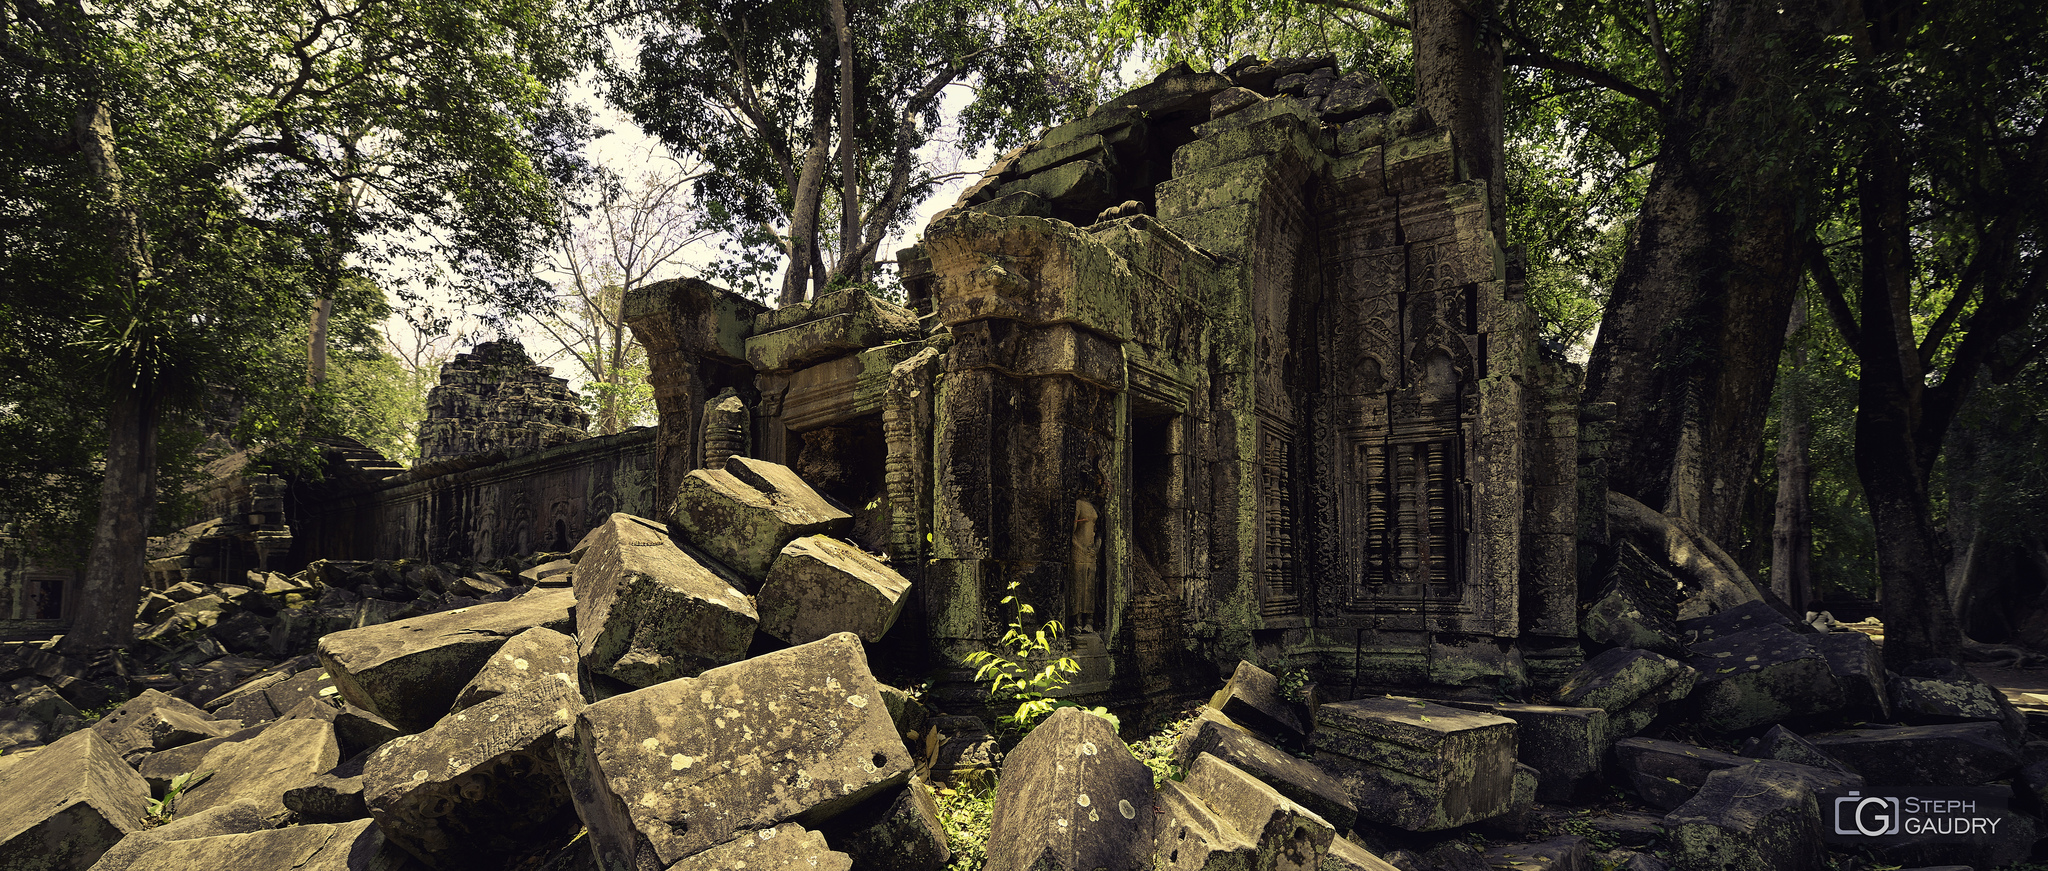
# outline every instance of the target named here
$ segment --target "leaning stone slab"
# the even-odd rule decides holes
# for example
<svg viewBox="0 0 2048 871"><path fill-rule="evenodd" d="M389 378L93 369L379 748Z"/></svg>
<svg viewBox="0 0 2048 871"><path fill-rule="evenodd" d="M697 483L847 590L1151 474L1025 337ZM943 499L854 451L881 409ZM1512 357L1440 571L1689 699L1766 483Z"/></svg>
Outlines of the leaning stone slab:
<svg viewBox="0 0 2048 871"><path fill-rule="evenodd" d="M854 866L850 856L833 850L824 836L794 823L785 823L772 828L749 832L736 839L684 859L668 867L666 871L850 871Z"/></svg>
<svg viewBox="0 0 2048 871"><path fill-rule="evenodd" d="M1331 843L1329 851L1324 854L1318 867L1318 871L1399 871L1395 865L1391 864L1365 847L1344 838L1335 838Z"/></svg>
<svg viewBox="0 0 2048 871"><path fill-rule="evenodd" d="M128 833L142 829L150 788L97 733L87 729L67 736L0 772L0 868L23 871L66 869L84 871Z"/></svg>
<svg viewBox="0 0 2048 871"><path fill-rule="evenodd" d="M91 730L102 738L121 757L137 756L154 750L154 740L147 722L149 715L160 709L170 710L201 719L211 719L205 712L187 702L156 690L149 689L126 702L93 724Z"/></svg>
<svg viewBox="0 0 2048 871"><path fill-rule="evenodd" d="M851 632L870 643L879 641L895 623L910 588L910 582L886 564L853 545L828 536L814 535L799 538L782 548L757 595L762 630L785 643L802 644L842 631Z"/></svg>
<svg viewBox="0 0 2048 871"><path fill-rule="evenodd" d="M1740 755L1760 759L1771 759L1805 765L1846 775L1857 775L1854 770L1799 734L1782 726L1775 726L1762 735L1748 739L1741 748Z"/></svg>
<svg viewBox="0 0 2048 871"><path fill-rule="evenodd" d="M1709 728L1724 732L1738 732L1764 727L1787 719L1841 711L1847 699L1833 675L1828 661L1806 638L1777 623L1753 629L1715 636L1711 641L1695 644L1688 662L1700 674L1689 700L1697 706L1699 721Z"/></svg>
<svg viewBox="0 0 2048 871"><path fill-rule="evenodd" d="M1205 804L1213 813L1254 846L1249 867L1258 871L1273 871L1317 868L1319 856L1327 851L1335 832L1330 824L1306 808L1286 798L1271 787L1214 756L1203 753L1180 784Z"/></svg>
<svg viewBox="0 0 2048 871"><path fill-rule="evenodd" d="M1976 723L1861 729L1807 736L1814 745L1860 773L1874 786L1896 787L1977 785L1999 778L2020 766L2021 758L1998 723Z"/></svg>
<svg viewBox="0 0 2048 871"><path fill-rule="evenodd" d="M1243 871L1252 867L1257 847L1248 837L1240 833L1182 783L1169 780L1162 784L1157 800L1158 830L1152 866L1157 871Z"/></svg>
<svg viewBox="0 0 2048 871"><path fill-rule="evenodd" d="M1005 758L992 814L984 871L1030 871L1037 868L1102 869L1109 871L1141 871L1150 867L1155 821L1151 810L1154 795L1151 772L1133 757L1107 721L1074 707L1056 710L1018 744Z"/></svg>
<svg viewBox="0 0 2048 871"><path fill-rule="evenodd" d="M604 867L663 867L748 831L767 828L792 819L823 821L904 780L912 766L901 737L896 734L858 638L843 634L596 702L577 715L572 734L557 746L578 812L587 826L592 847Z"/></svg>
<svg viewBox="0 0 2048 871"><path fill-rule="evenodd" d="M763 581L783 547L800 536L843 533L851 521L851 515L830 503L787 467L757 459L734 456L723 469L694 469L682 482L670 513L676 535L750 580Z"/></svg>
<svg viewBox="0 0 2048 871"><path fill-rule="evenodd" d="M501 695L548 681L576 683L578 661L575 638L543 627L535 627L513 637L491 656L485 665L458 694L451 711L457 712Z"/></svg>
<svg viewBox="0 0 2048 871"><path fill-rule="evenodd" d="M1655 718L1660 705L1683 699L1693 690L1697 675L1694 670L1672 658L1648 651L1617 648L1592 657L1558 689L1557 702L1564 706L1600 708L1609 714L1610 736L1625 737L1641 731Z"/></svg>
<svg viewBox="0 0 2048 871"><path fill-rule="evenodd" d="M382 717L406 732L425 730L449 710L457 694L507 639L536 626L563 632L572 631L576 593L565 589L503 602L478 605L328 635L319 640L319 658L342 695L349 702Z"/></svg>
<svg viewBox="0 0 2048 871"><path fill-rule="evenodd" d="M1356 822L1357 812L1355 804L1343 782L1315 765L1281 750L1243 728L1212 708L1203 707L1175 749L1175 762L1185 771L1204 753L1211 754L1271 786L1289 799L1299 803L1341 830L1349 830Z"/></svg>
<svg viewBox="0 0 2048 871"><path fill-rule="evenodd" d="M282 800L285 791L314 782L341 761L331 723L313 718L279 721L246 740L225 742L206 754L193 771L213 774L210 778L184 793L178 802L179 812L194 812L244 799L257 803L269 818L280 818L288 811Z"/></svg>
<svg viewBox="0 0 2048 871"><path fill-rule="evenodd" d="M169 842L261 831L271 828L260 808L252 802L245 801L216 807L194 814L181 814L163 826L131 832L90 867L92 871L127 871L143 855Z"/></svg>
<svg viewBox="0 0 2048 871"><path fill-rule="evenodd" d="M1752 764L1754 759L1698 746L1663 740L1634 737L1615 742L1613 751L1616 762L1631 789L1647 804L1668 811L1690 800L1712 772Z"/></svg>
<svg viewBox="0 0 2048 871"><path fill-rule="evenodd" d="M1308 726L1297 707L1282 696L1278 677L1247 661L1240 660L1228 682L1209 700L1208 707L1219 711L1236 723L1276 740L1300 747L1307 736Z"/></svg>
<svg viewBox="0 0 2048 871"><path fill-rule="evenodd" d="M759 619L753 604L731 581L675 544L662 524L623 514L615 514L587 538L589 547L575 574L578 650L584 667L638 687L651 686L744 658Z"/></svg>
<svg viewBox="0 0 2048 871"><path fill-rule="evenodd" d="M514 864L522 855L571 835L578 824L555 753L556 733L582 709L582 698L572 678L539 681L524 689L496 697L449 716L425 732L395 738L371 754L363 771L363 798L371 816L392 842L434 868L501 868Z"/></svg>
<svg viewBox="0 0 2048 871"><path fill-rule="evenodd" d="M826 822L822 828L830 843L850 857L855 868L900 871L940 871L950 860L952 854L932 791L920 778L912 780Z"/></svg>
<svg viewBox="0 0 2048 871"><path fill-rule="evenodd" d="M1998 722L2016 739L2025 736L2027 728L2025 719L2000 690L1983 681L1952 660L1936 659L1911 664L1889 680L1888 694L1898 720L1911 725L1927 725L1976 721Z"/></svg>
<svg viewBox="0 0 2048 871"><path fill-rule="evenodd" d="M1696 795L1664 818L1669 842L1679 867L1810 871L1823 867L1822 818L1814 793L1820 787L1839 787L1839 783L1797 772L1805 767L1775 762L1761 762L1711 773Z"/></svg>
<svg viewBox="0 0 2048 871"><path fill-rule="evenodd" d="M1693 645L1770 626L1793 629L1793 621L1763 601L1753 600L1729 607L1712 614L1679 621L1678 629Z"/></svg>
<svg viewBox="0 0 2048 871"><path fill-rule="evenodd" d="M385 848L383 836L370 820L362 820L350 823L297 826L272 830L174 841L147 852L129 866L129 871L192 871L196 869L234 869L238 871L402 871L401 858Z"/></svg>
<svg viewBox="0 0 2048 871"><path fill-rule="evenodd" d="M1360 818L1413 831L1436 831L1483 820L1506 811L1512 801L1516 761L1515 721L1494 715L1461 710L1408 698L1390 696L1320 705L1315 711L1317 760L1338 764L1355 800Z"/></svg>

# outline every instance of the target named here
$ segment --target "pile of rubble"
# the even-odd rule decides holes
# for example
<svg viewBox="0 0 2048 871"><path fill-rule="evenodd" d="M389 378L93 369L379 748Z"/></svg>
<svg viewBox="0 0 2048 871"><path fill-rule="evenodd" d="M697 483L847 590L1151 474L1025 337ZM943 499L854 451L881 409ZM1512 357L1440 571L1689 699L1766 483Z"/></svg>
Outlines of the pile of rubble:
<svg viewBox="0 0 2048 871"><path fill-rule="evenodd" d="M84 665L29 647L0 662L14 698L0 729L15 748L0 758L0 867L31 869L905 869L938 871L951 856L927 777L963 784L997 776L984 869L1277 869L1447 871L1627 868L1819 870L1825 866L1823 793L1982 786L2011 806L1998 829L1964 841L1900 838L1872 851L1881 863L1997 867L2029 856L2048 789L2048 747L1997 690L1940 660L1889 674L1864 633L1820 633L1757 601L1680 621L1651 585L1613 583L1587 613L1586 634L1629 641L1598 654L1542 703L1387 696L1320 702L1313 686L1290 697L1277 676L1245 662L1181 733L1173 757L1179 777L1159 782L1104 718L1061 708L1004 755L979 718L937 715L873 675L865 647L891 631L910 585L884 561L841 539L852 518L784 467L738 456L683 481L667 524L616 514L572 549L502 573L394 563L318 564L298 575L154 593L141 609L161 672L123 674L126 659ZM87 727L80 712L135 694Z"/></svg>

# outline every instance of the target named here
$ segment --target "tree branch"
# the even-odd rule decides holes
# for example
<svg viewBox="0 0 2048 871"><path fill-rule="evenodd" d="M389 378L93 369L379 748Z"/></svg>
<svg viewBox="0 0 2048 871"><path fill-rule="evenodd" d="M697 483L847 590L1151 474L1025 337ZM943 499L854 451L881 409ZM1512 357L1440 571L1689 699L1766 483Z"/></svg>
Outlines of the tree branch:
<svg viewBox="0 0 2048 871"><path fill-rule="evenodd" d="M1665 110L1665 102L1662 96L1655 92L1630 83L1609 71L1580 62L1558 57L1530 49L1522 37L1509 31L1518 43L1524 44L1525 53L1506 55L1505 62L1510 65L1530 67L1575 76L1644 104L1661 115Z"/></svg>
<svg viewBox="0 0 2048 871"><path fill-rule="evenodd" d="M1853 353L1860 353L1860 329L1843 293L1839 280L1826 256L1826 248L1814 239L1809 239L1806 249L1808 271L1821 294L1831 321Z"/></svg>
<svg viewBox="0 0 2048 871"><path fill-rule="evenodd" d="M1395 27L1412 30L1414 25L1411 21L1371 6L1351 0L1307 0L1309 4L1363 13Z"/></svg>

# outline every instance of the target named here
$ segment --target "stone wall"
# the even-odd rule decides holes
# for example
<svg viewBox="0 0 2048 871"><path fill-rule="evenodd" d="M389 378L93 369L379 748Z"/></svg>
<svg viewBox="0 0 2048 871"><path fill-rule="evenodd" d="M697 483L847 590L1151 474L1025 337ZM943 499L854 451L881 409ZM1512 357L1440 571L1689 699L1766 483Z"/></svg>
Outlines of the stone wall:
<svg viewBox="0 0 2048 871"><path fill-rule="evenodd" d="M679 446L703 442L705 400L725 386L751 410L747 453L829 480L847 469L881 466L883 475L820 486L866 514L867 541L915 576L932 650L956 663L1000 634L1011 593L1065 624L1084 671L1074 688L1128 699L1177 693L1242 658L1309 669L1332 698L1394 688L1479 693L1556 683L1576 665L1577 369L1540 351L1514 262L1490 230L1485 183L1465 177L1449 134L1416 109L1395 110L1376 83L1321 61L1280 60L1200 74L1178 68L1005 156L901 254L907 307L848 291L752 316L730 294L700 282L669 284L642 294L633 325L656 355L655 381L697 386L662 405L671 463L690 462ZM939 688L967 683L964 669L941 676Z"/></svg>
<svg viewBox="0 0 2048 871"><path fill-rule="evenodd" d="M588 439L503 460L502 455L485 455L494 461L465 468L443 463L438 469L422 468L368 486L346 482L334 487L310 487L296 493L290 513L294 537L292 565L315 559L427 559L437 561L487 560L538 551L565 551L615 511L651 516L656 511L654 450L655 430L638 428L615 435Z"/></svg>

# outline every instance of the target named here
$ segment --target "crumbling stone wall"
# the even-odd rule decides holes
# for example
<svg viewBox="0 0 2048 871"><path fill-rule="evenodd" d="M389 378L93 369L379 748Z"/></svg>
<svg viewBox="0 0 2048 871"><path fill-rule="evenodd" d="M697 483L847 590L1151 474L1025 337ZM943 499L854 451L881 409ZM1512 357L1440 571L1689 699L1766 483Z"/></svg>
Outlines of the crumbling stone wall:
<svg viewBox="0 0 2048 871"><path fill-rule="evenodd" d="M552 368L536 365L516 339L482 343L441 367L440 384L429 392L426 420L421 423L418 438L421 464L453 457L498 451L514 455L585 439L590 417L579 407L566 379L552 376Z"/></svg>
<svg viewBox="0 0 2048 871"><path fill-rule="evenodd" d="M907 306L851 292L751 315L703 282L667 285L640 298L640 323L679 323L663 311L727 313L697 320L694 360L717 364L655 373L656 380L703 381L692 405L664 403L664 413L701 418L712 380L726 381L751 409L751 455L824 470L882 466L880 486L831 495L872 514L895 563L914 575L932 649L955 663L999 634L1010 592L1066 624L1083 672L1075 689L1127 697L1171 694L1242 658L1310 668L1333 698L1398 687L1480 692L1559 683L1577 664L1577 370L1539 350L1515 260L1492 233L1484 181L1465 178L1451 135L1418 110L1394 108L1376 83L1321 60L1246 61L1217 74L1177 69L1004 157L901 254ZM657 356L686 343L672 332L642 331ZM753 376L734 386L730 361L744 357Z"/></svg>

